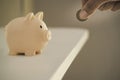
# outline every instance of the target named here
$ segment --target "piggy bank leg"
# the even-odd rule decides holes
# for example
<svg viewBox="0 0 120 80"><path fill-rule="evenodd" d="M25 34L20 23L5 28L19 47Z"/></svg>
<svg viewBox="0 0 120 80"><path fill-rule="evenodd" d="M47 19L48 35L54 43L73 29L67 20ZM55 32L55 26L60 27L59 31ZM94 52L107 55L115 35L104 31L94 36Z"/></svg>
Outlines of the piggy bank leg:
<svg viewBox="0 0 120 80"><path fill-rule="evenodd" d="M37 50L36 53L38 54L40 54L44 51L42 50Z"/></svg>
<svg viewBox="0 0 120 80"><path fill-rule="evenodd" d="M17 52L12 50L10 50L9 53L9 55L13 55L11 56L17 55Z"/></svg>
<svg viewBox="0 0 120 80"><path fill-rule="evenodd" d="M28 56L32 56L36 55L35 51L33 50L29 50L25 52L25 55Z"/></svg>
<svg viewBox="0 0 120 80"><path fill-rule="evenodd" d="M40 51L36 51L36 54L40 54Z"/></svg>
<svg viewBox="0 0 120 80"><path fill-rule="evenodd" d="M37 49L36 54L38 54L42 53L42 50L38 50Z"/></svg>

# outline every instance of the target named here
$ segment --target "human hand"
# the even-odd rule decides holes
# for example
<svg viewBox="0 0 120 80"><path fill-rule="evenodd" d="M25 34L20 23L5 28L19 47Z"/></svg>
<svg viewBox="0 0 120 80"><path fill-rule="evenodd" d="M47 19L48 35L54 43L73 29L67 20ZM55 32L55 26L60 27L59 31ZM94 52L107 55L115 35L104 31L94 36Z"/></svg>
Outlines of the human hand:
<svg viewBox="0 0 120 80"><path fill-rule="evenodd" d="M119 9L120 9L120 0L82 0L82 8L77 12L76 17L77 15L78 20L83 21L87 20L90 15L94 13L96 9L98 9L102 11L107 10L111 9L109 10L114 11L115 11Z"/></svg>

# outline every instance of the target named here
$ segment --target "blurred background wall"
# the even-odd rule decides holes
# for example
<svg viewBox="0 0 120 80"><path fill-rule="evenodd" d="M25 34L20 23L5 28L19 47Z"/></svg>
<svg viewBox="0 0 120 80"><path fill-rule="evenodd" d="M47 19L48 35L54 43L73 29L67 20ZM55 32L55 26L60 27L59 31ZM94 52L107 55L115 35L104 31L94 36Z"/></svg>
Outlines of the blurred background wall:
<svg viewBox="0 0 120 80"><path fill-rule="evenodd" d="M55 27L82 28L88 29L90 32L90 36L88 41L76 58L68 70L63 78L63 80L120 80L120 11L113 12L111 11L106 11L102 12L97 10L87 21L83 22L78 21L76 18L76 13L81 7L81 0L0 0L0 26L4 26L12 19L19 16L22 16L32 11L35 13L39 11L44 11L44 20L48 26L49 27Z"/></svg>

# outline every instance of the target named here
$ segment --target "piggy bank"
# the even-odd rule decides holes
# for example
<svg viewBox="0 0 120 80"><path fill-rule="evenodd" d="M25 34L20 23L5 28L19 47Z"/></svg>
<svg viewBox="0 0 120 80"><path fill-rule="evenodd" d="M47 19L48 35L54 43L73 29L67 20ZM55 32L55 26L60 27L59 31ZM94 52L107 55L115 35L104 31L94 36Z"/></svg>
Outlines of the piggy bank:
<svg viewBox="0 0 120 80"><path fill-rule="evenodd" d="M9 50L9 54L12 55L16 55L20 53L24 53L27 56L32 56L38 54L36 53L41 53L43 49L47 44L48 42L51 38L51 33L48 29L46 25L43 20L43 12L38 12L38 13L34 15L33 13L30 13L24 17L21 17L14 19L7 24L5 28L6 34L6 39L8 46Z"/></svg>

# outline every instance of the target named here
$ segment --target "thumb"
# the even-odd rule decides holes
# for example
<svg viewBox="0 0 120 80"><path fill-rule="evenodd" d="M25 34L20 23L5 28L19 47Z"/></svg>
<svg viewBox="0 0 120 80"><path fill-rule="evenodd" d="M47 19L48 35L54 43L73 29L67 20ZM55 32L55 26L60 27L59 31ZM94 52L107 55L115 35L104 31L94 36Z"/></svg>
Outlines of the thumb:
<svg viewBox="0 0 120 80"><path fill-rule="evenodd" d="M80 19L87 19L99 6L104 3L108 1L109 0L88 0L86 4L83 6L79 15Z"/></svg>
<svg viewBox="0 0 120 80"><path fill-rule="evenodd" d="M116 1L112 9L110 10L115 11L120 9L120 1Z"/></svg>

